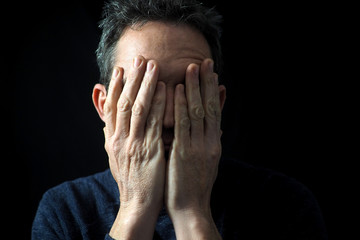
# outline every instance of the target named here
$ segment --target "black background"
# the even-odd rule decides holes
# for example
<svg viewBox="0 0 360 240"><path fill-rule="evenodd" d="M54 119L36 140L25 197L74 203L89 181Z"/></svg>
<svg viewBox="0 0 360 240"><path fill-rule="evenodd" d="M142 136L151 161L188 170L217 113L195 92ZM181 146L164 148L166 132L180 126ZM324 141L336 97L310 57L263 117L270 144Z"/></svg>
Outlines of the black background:
<svg viewBox="0 0 360 240"><path fill-rule="evenodd" d="M337 163L345 157L341 148L343 144L339 117L342 113L339 99L343 94L332 79L336 73L329 65L335 50L333 48L335 35L329 29L336 28L336 21L326 13L326 6L316 6L309 3L246 3L231 1L206 1L209 6L215 5L224 18L222 43L226 68L221 79L227 88L227 100L223 115L223 151L225 155L238 157L246 162L280 171L299 180L313 192L319 203L330 235L334 233L334 216L338 210L334 205L334 198L340 194L342 186L335 179L342 174ZM11 136L10 147L5 146L10 153L10 165L4 165L4 173L13 174L14 178L5 178L13 184L2 181L9 191L8 200L17 203L10 222L16 224L20 238L29 238L33 218L42 195L46 190L62 182L104 170L108 167L102 131L103 125L92 104L91 97L92 89L99 77L95 54L100 35L97 25L100 18L103 1L59 1L55 4L33 3L16 3L4 8L3 15L8 11L16 13L3 19L4 31L11 41L3 43L2 66L6 65L3 89L11 93L5 100L12 107L3 109L5 118L10 119L9 129Z"/></svg>

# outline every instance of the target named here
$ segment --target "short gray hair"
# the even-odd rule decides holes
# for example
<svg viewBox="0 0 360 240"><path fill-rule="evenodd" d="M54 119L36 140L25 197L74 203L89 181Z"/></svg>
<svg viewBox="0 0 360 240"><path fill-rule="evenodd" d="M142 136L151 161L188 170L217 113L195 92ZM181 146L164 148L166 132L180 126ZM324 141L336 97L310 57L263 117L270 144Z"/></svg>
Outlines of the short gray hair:
<svg viewBox="0 0 360 240"><path fill-rule="evenodd" d="M114 66L116 45L126 27L131 27L138 24L144 24L150 21L157 21L170 22L178 24L183 23L193 27L202 33L209 45L214 63L214 69L217 73L221 73L222 63L222 58L220 42L221 30L220 24L222 20L222 16L213 8L207 8L201 3L195 0L111 0L104 4L103 15L103 19L98 26L103 30L98 47L96 51L97 61L100 71L100 81L107 89L111 78L112 70Z"/></svg>

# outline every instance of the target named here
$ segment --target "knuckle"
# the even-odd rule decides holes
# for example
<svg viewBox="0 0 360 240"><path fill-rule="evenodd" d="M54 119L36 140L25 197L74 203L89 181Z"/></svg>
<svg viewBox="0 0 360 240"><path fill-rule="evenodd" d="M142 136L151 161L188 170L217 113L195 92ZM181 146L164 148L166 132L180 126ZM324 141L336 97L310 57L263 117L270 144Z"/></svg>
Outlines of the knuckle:
<svg viewBox="0 0 360 240"><path fill-rule="evenodd" d="M180 119L180 127L185 129L189 129L191 124L190 121L191 120L187 117L182 117L184 118Z"/></svg>
<svg viewBox="0 0 360 240"><path fill-rule="evenodd" d="M143 114L144 112L144 107L143 105L139 103L135 103L133 107L132 108L132 114L136 116L139 116Z"/></svg>
<svg viewBox="0 0 360 240"><path fill-rule="evenodd" d="M125 96L124 96L120 97L117 108L118 106L119 111L124 112L126 112L130 110L131 108L131 103L129 99Z"/></svg>
<svg viewBox="0 0 360 240"><path fill-rule="evenodd" d="M218 160L220 158L221 154L221 144L218 144L209 149L209 154L211 159L216 160Z"/></svg>
<svg viewBox="0 0 360 240"><path fill-rule="evenodd" d="M191 107L190 113L192 118L195 119L199 120L203 119L205 115L203 107L198 105L195 105Z"/></svg>
<svg viewBox="0 0 360 240"><path fill-rule="evenodd" d="M121 150L121 144L114 138L110 138L105 141L105 149L108 154L110 158L119 156L119 154Z"/></svg>
<svg viewBox="0 0 360 240"><path fill-rule="evenodd" d="M216 105L215 100L216 99L212 98L210 99L209 99L206 106L207 106L207 113L212 116L215 116L216 114Z"/></svg>

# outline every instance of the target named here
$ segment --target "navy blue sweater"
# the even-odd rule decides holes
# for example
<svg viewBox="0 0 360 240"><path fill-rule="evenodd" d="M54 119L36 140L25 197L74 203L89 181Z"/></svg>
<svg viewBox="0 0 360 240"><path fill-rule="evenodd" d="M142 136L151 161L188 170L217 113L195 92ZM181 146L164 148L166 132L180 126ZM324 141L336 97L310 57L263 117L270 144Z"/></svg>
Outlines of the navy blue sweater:
<svg viewBox="0 0 360 240"><path fill-rule="evenodd" d="M224 239L327 239L325 228L320 210L316 200L308 189L295 180L270 170L260 169L232 159L222 159L219 168L219 173L213 189L211 203L212 215L220 233ZM40 202L36 216L33 223L32 234L32 239L50 240L55 239L111 239L108 234L115 219L119 206L119 191L110 171L108 170L91 176L64 183L47 191ZM160 213L154 234L154 239L176 239L174 228L164 208Z"/></svg>

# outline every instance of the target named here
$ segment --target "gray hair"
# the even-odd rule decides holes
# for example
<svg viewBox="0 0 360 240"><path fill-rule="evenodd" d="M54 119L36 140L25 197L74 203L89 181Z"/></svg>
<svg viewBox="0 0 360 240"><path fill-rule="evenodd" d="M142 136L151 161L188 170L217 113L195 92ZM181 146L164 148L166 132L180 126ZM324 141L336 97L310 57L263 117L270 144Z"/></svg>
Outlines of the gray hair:
<svg viewBox="0 0 360 240"><path fill-rule="evenodd" d="M202 33L209 45L214 63L214 70L220 74L222 66L222 59L220 43L221 30L220 25L222 18L213 8L208 8L195 0L111 0L105 3L102 15L103 19L98 26L102 29L102 35L98 47L96 51L97 61L100 71L100 81L107 89L111 78L112 70L114 66L116 45L126 27L132 27L138 24L144 24L150 21L158 21L169 22L179 24L183 23L193 27Z"/></svg>

